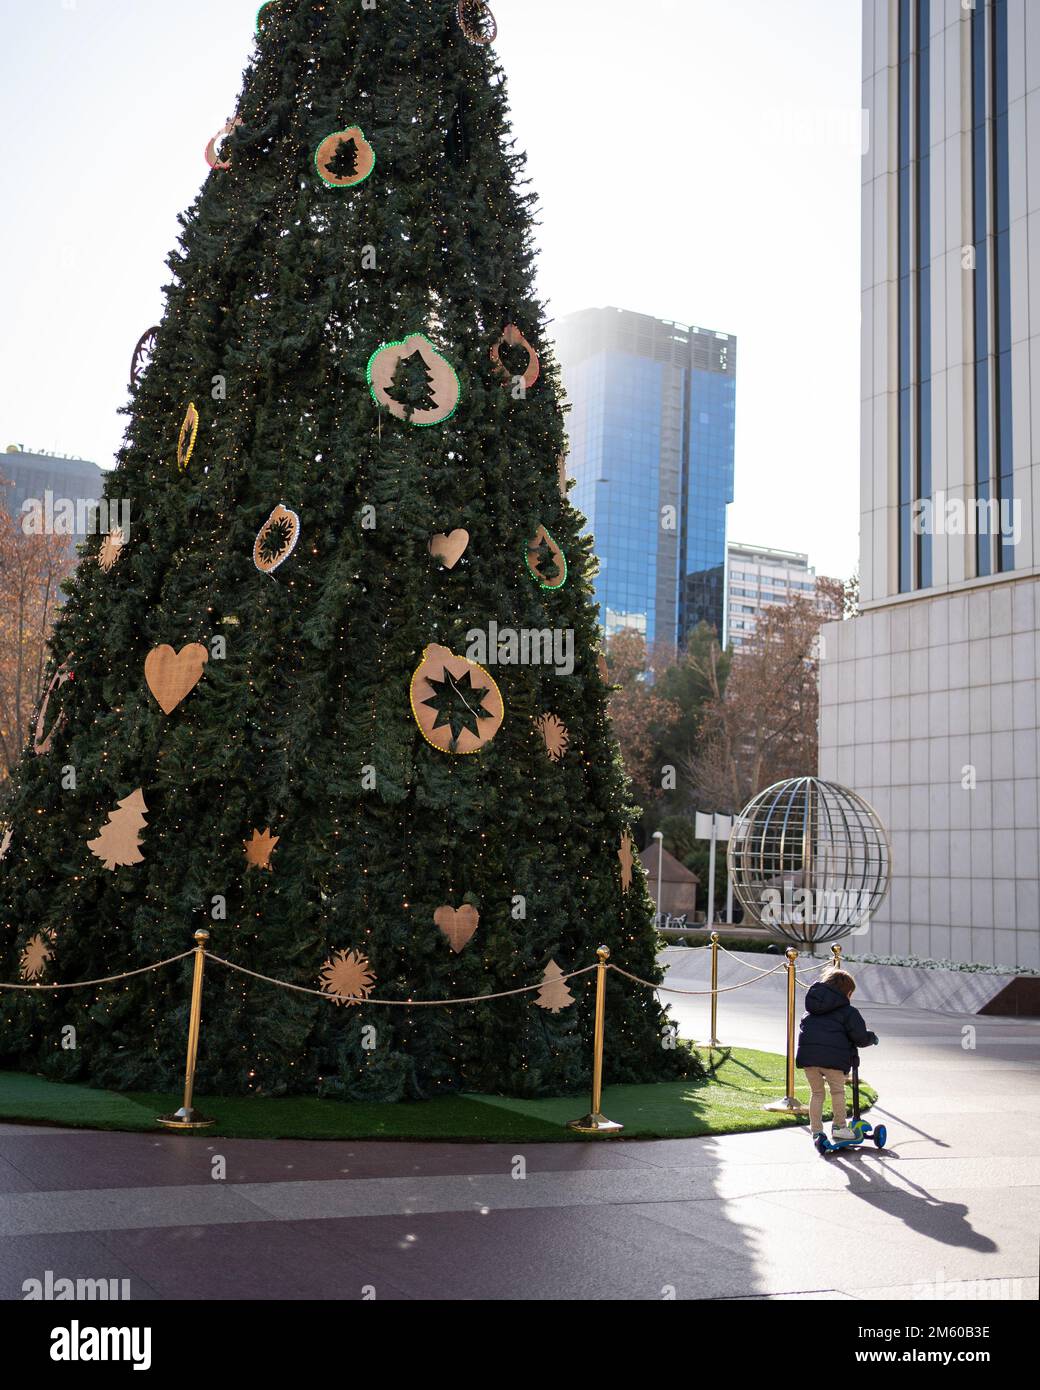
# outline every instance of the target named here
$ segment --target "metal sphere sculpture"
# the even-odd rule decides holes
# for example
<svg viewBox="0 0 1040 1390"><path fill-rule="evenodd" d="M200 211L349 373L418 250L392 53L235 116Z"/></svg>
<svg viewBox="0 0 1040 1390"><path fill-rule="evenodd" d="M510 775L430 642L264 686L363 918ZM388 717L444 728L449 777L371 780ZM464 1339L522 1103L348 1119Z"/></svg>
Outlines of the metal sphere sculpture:
<svg viewBox="0 0 1040 1390"><path fill-rule="evenodd" d="M748 918L770 930L778 939L802 948L843 938L868 922L888 893L891 850L885 829L873 808L862 798L845 787L809 776L776 783L757 795L737 818L729 841L728 863L733 889Z"/></svg>

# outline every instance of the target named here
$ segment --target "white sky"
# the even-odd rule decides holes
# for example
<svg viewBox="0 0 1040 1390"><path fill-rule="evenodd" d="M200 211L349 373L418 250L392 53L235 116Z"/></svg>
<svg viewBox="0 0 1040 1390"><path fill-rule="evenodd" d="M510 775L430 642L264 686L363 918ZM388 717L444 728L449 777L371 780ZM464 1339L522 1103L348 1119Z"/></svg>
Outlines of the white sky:
<svg viewBox="0 0 1040 1390"><path fill-rule="evenodd" d="M858 555L859 346L860 0L491 0L500 28L497 48L509 77L515 131L541 202L541 288L555 315L605 303L737 335L738 347L736 501L730 512L730 538L808 552L821 573L850 574ZM120 442L130 354L141 332L159 319L177 218L208 174L203 147L234 109L260 0L0 0L0 189L0 443L74 454L109 466Z"/></svg>

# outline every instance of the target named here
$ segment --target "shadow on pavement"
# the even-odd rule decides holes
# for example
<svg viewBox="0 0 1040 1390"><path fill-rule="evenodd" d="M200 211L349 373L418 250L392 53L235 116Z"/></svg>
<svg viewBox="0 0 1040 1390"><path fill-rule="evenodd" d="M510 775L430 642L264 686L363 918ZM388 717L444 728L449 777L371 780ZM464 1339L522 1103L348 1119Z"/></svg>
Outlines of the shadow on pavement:
<svg viewBox="0 0 1040 1390"><path fill-rule="evenodd" d="M830 1159L831 1163L841 1168L848 1175L848 1192L880 1210L897 1217L907 1226L934 1241L986 1253L994 1252L999 1248L993 1240L973 1228L967 1218L968 1206L962 1203L941 1201L900 1173L900 1186L889 1181L884 1170L863 1164L858 1155L837 1154Z"/></svg>

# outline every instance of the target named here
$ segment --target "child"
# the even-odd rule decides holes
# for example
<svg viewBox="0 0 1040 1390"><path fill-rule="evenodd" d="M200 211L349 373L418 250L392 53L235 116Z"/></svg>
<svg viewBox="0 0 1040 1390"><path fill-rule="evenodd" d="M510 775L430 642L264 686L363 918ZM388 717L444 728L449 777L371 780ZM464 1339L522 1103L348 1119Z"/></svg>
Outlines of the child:
<svg viewBox="0 0 1040 1390"><path fill-rule="evenodd" d="M854 1135L847 1125L845 1094L845 1076L858 1061L857 1048L878 1044L878 1037L868 1030L861 1015L849 1002L855 987L854 978L843 970L832 967L807 991L806 1012L801 1021L796 1065L804 1070L810 1087L810 1129L813 1140L822 1133L825 1086L829 1087L833 1112L832 1136L835 1141L853 1139Z"/></svg>

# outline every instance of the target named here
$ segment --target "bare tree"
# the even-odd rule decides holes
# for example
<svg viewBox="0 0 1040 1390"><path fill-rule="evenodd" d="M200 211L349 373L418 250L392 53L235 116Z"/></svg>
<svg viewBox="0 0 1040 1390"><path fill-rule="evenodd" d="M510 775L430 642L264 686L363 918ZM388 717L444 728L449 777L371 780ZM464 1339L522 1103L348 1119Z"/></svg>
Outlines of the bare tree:
<svg viewBox="0 0 1040 1390"><path fill-rule="evenodd" d="M33 713L42 698L51 629L61 602L60 586L75 564L72 539L60 535L26 535L5 507L6 482L0 478L0 778L5 778L18 760L24 746Z"/></svg>
<svg viewBox="0 0 1040 1390"><path fill-rule="evenodd" d="M782 778L812 774L817 770L818 668L817 642L821 624L842 615L840 591L830 596L822 584L814 599L802 597L768 607L757 622L753 635L734 657L724 691L712 694L702 717L700 747L685 769L706 806L737 813L759 790Z"/></svg>

